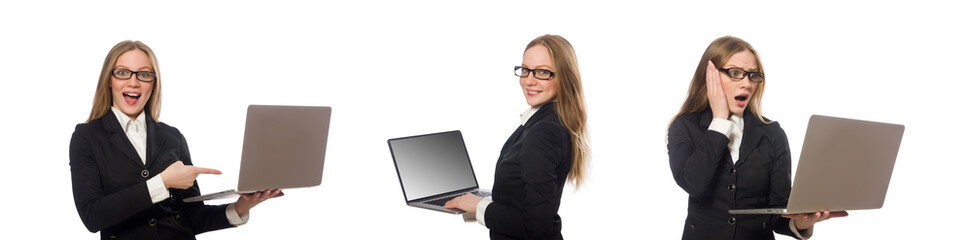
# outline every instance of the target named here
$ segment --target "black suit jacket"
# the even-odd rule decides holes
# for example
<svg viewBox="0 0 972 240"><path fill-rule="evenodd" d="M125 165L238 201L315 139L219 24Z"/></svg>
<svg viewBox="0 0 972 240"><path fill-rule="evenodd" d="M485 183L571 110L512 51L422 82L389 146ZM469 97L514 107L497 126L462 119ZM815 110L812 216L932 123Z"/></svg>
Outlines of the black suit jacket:
<svg viewBox="0 0 972 240"><path fill-rule="evenodd" d="M668 146L671 170L678 185L689 194L688 215L685 222L682 239L774 239L774 232L794 236L788 225L789 219L774 215L734 215L727 212L731 209L770 208L785 208L790 191L791 161L787 138L779 123L764 124L747 108L744 114L744 126L738 161L733 165L728 148L729 139L721 133L707 130L712 119L712 113L708 109L702 112L680 115L671 124L668 134Z"/></svg>
<svg viewBox="0 0 972 240"><path fill-rule="evenodd" d="M561 221L558 212L562 193L572 161L572 144L569 132L562 124L555 110L554 104L548 103L543 106L523 125L518 128L509 138L503 147L495 169L495 179L492 191L493 201L485 211L485 224L490 230L490 239L563 239L561 232Z"/></svg>
<svg viewBox="0 0 972 240"><path fill-rule="evenodd" d="M160 173L178 159L188 166L192 164L185 138L177 129L153 120L146 116L147 144L146 151L146 163L143 164L113 113L109 111L102 117L85 124L78 124L70 142L70 163L75 204L82 221L90 232L101 231L102 239L194 239L194 235L208 231L232 227L225 215L226 205L215 206L199 203L183 203L182 199L200 194L197 183L187 190L169 189L171 197L161 202L153 204L145 181Z"/></svg>

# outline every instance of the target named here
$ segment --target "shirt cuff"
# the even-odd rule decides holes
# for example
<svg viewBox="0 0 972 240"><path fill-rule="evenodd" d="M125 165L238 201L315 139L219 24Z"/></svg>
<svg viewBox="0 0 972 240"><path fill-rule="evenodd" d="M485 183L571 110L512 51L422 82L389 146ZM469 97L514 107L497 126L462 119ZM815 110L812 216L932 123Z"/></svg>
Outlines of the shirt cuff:
<svg viewBox="0 0 972 240"><path fill-rule="evenodd" d="M225 214L229 223L237 227L243 225L247 223L249 218L249 214L239 215L236 210L235 207L236 203L232 203L227 206Z"/></svg>
<svg viewBox="0 0 972 240"><path fill-rule="evenodd" d="M170 197L170 193L168 191L165 186L160 174L155 176L146 181L146 184L153 204L158 203Z"/></svg>
<svg viewBox="0 0 972 240"><path fill-rule="evenodd" d="M732 122L728 120L724 119L717 118L713 118L709 126L708 130L715 131L720 133L724 135L728 138L729 138L729 134L732 126Z"/></svg>
<svg viewBox="0 0 972 240"><path fill-rule="evenodd" d="M485 210L487 209L488 205L492 203L491 197L486 197L488 198L484 198L477 204L476 211L476 219L478 223L484 226L486 226L485 221Z"/></svg>
<svg viewBox="0 0 972 240"><path fill-rule="evenodd" d="M809 239L812 235L813 231L813 227L810 228L802 231L802 235L801 232L795 226L795 221L792 219L790 219L789 224L788 224L790 229L795 235L797 238L802 239Z"/></svg>

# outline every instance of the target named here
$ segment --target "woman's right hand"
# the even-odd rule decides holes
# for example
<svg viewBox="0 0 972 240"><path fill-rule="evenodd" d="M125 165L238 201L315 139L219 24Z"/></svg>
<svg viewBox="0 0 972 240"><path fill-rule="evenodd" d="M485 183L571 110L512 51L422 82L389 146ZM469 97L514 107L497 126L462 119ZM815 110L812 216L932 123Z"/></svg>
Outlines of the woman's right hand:
<svg viewBox="0 0 972 240"><path fill-rule="evenodd" d="M713 113L713 118L728 119L730 111L728 105L722 85L721 77L720 73L711 60L708 63L706 73L706 77L707 95L710 107Z"/></svg>
<svg viewBox="0 0 972 240"><path fill-rule="evenodd" d="M182 161L177 161L168 167L160 174L163 182L166 188L187 189L192 186L196 178L200 174L222 174L219 170L214 169L191 166L184 165Z"/></svg>

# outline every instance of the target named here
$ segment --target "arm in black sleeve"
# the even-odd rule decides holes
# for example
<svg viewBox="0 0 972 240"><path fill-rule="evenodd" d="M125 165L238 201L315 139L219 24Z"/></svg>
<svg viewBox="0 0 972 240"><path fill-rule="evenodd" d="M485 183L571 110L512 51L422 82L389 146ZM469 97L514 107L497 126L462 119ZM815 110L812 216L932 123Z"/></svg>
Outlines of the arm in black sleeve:
<svg viewBox="0 0 972 240"><path fill-rule="evenodd" d="M107 194L103 192L99 168L93 148L93 143L89 132L79 126L71 138L69 154L73 193L76 207L83 223L89 231L96 232L119 223L152 206L151 199L146 182L133 185L115 193Z"/></svg>
<svg viewBox="0 0 972 240"><path fill-rule="evenodd" d="M557 125L550 123L540 123L529 133L525 135L520 149L521 169L521 174L524 184L525 199L514 200L514 206L501 204L494 202L488 206L485 212L485 225L492 230L508 235L523 239L544 239L554 231L557 212L557 204L560 198L559 184L556 170L560 164L570 164L571 160L569 155L565 155L564 142L570 143L570 137Z"/></svg>
<svg viewBox="0 0 972 240"><path fill-rule="evenodd" d="M691 126L684 120L676 117L669 129L668 136L668 146L670 166L677 184L691 196L696 197L701 195L707 190L717 174L719 163L722 159L723 154L728 147L729 139L721 133L702 129L702 133L698 135L698 129L689 129L697 126ZM694 130L697 134L692 134Z"/></svg>
<svg viewBox="0 0 972 240"><path fill-rule="evenodd" d="M765 127L774 129L772 135L773 143L773 167L770 174L770 183L769 208L786 208L791 188L791 155L787 138L785 133L779 125L779 123L773 123ZM771 215L768 223L772 224L771 229L780 234L796 237L792 230L790 229L789 224L790 219L784 218L780 215Z"/></svg>

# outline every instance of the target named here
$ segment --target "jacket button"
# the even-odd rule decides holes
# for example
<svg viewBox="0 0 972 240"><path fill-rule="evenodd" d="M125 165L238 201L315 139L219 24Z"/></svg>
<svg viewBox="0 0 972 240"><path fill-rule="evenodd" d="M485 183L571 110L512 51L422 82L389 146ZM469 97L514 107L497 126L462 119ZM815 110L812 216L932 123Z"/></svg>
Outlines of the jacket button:
<svg viewBox="0 0 972 240"><path fill-rule="evenodd" d="M736 218L734 217L730 217L728 220L729 225L734 225L736 222Z"/></svg>
<svg viewBox="0 0 972 240"><path fill-rule="evenodd" d="M766 223L765 221L762 225L763 228L769 228L768 225L767 221Z"/></svg>
<svg viewBox="0 0 972 240"><path fill-rule="evenodd" d="M149 226L153 227L156 226L157 222L155 218L150 218L149 222Z"/></svg>
<svg viewBox="0 0 972 240"><path fill-rule="evenodd" d="M149 174L149 171L148 170L144 170L141 172L141 176L144 178L147 178Z"/></svg>
<svg viewBox="0 0 972 240"><path fill-rule="evenodd" d="M735 168L731 168L729 172L730 172L730 175L735 175L737 170Z"/></svg>
<svg viewBox="0 0 972 240"><path fill-rule="evenodd" d="M727 188L730 192L732 192L736 189L736 185L734 184L729 184Z"/></svg>
<svg viewBox="0 0 972 240"><path fill-rule="evenodd" d="M694 230L697 228L693 225L689 225L689 229Z"/></svg>

